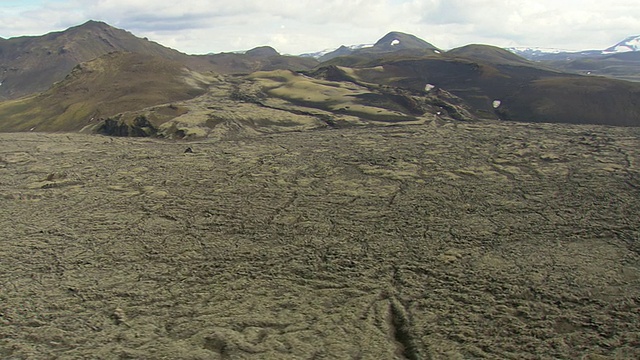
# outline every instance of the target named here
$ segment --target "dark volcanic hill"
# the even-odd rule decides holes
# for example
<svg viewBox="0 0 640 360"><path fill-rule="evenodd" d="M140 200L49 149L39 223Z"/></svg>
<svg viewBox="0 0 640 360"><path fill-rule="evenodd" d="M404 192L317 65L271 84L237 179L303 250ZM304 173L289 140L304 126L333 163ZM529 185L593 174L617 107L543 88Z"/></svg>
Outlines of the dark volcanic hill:
<svg viewBox="0 0 640 360"><path fill-rule="evenodd" d="M267 46L261 46L248 50L245 54L252 57L267 57L276 56L280 55L273 47Z"/></svg>
<svg viewBox="0 0 640 360"><path fill-rule="evenodd" d="M420 91L433 88L446 90L466 101L478 117L538 122L580 123L632 126L640 126L640 84L612 79L566 73L546 65L530 61L496 47L484 45L469 45L442 53L419 57L393 54L380 58L369 58L351 55L335 58L320 65L348 69L344 73L346 78L352 78L360 81Z"/></svg>
<svg viewBox="0 0 640 360"><path fill-rule="evenodd" d="M346 56L348 55L367 58L378 57L382 54L396 53L400 53L404 55L425 55L440 51L433 45L413 35L395 31L387 34L377 41L373 46L354 49L344 46L326 54L319 58L320 61L325 62L339 56Z"/></svg>
<svg viewBox="0 0 640 360"><path fill-rule="evenodd" d="M486 45L472 44L450 50L446 54L453 57L465 58L492 64L501 65L507 65L531 67L534 66L531 62L524 58L514 54L506 50L492 46Z"/></svg>
<svg viewBox="0 0 640 360"><path fill-rule="evenodd" d="M438 50L435 46L413 35L395 31L387 34L376 42L373 47L365 49L362 51L385 52L409 49L430 50Z"/></svg>
<svg viewBox="0 0 640 360"><path fill-rule="evenodd" d="M110 52L118 51L135 52L175 60L183 59L185 55L150 41L139 38L124 30L118 29L101 22L90 21L82 25L60 32L55 32L40 36L34 36L11 38L0 42L0 80L2 84L0 88L0 99L15 98L29 94L46 90L55 82L63 79L76 65L96 58Z"/></svg>

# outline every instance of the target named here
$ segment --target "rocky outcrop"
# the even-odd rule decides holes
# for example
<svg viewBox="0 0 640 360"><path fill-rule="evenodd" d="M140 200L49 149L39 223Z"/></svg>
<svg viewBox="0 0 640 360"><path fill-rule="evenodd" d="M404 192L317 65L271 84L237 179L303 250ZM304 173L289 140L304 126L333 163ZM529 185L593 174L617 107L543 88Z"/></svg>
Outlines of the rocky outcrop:
<svg viewBox="0 0 640 360"><path fill-rule="evenodd" d="M110 136L131 137L146 137L155 136L158 130L144 115L140 115L130 122L124 121L121 117L117 117L105 119L102 125L98 128L97 133Z"/></svg>

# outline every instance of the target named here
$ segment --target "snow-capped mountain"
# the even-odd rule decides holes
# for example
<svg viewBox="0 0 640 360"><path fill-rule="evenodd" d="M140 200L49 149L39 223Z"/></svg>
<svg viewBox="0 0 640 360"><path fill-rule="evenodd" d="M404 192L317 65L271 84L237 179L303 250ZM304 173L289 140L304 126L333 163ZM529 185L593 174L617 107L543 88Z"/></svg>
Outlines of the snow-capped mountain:
<svg viewBox="0 0 640 360"><path fill-rule="evenodd" d="M631 36L616 44L604 50L587 50L579 51L548 48L532 47L516 47L506 48L506 50L531 60L558 60L562 58L573 59L578 57L591 56L606 55L630 52L640 51L640 35L636 36Z"/></svg>
<svg viewBox="0 0 640 360"><path fill-rule="evenodd" d="M433 45L413 35L395 31L391 31L374 44L368 44L345 46L343 45L334 50L325 50L315 53L310 53L299 55L305 57L313 57L322 62L327 61L336 57L355 54L366 55L394 52L397 51L431 51L434 53L440 53L440 51Z"/></svg>
<svg viewBox="0 0 640 360"><path fill-rule="evenodd" d="M635 36L631 36L627 38L615 45L604 50L603 53L605 54L618 53L636 51L640 51L640 35Z"/></svg>
<svg viewBox="0 0 640 360"><path fill-rule="evenodd" d="M572 52L573 50L560 49L554 48L532 47L509 47L511 48L506 48L504 49L513 52L539 53L553 53Z"/></svg>
<svg viewBox="0 0 640 360"><path fill-rule="evenodd" d="M569 53L575 52L571 50L551 48L533 47L510 47L504 49L506 50L523 57L528 59L533 60L550 55L553 55Z"/></svg>
<svg viewBox="0 0 640 360"><path fill-rule="evenodd" d="M580 51L545 48L519 47L505 48L504 49L527 59L534 61L557 60L574 60L579 58L602 55L603 51L601 50L586 50Z"/></svg>
<svg viewBox="0 0 640 360"><path fill-rule="evenodd" d="M331 49L326 49L316 52L300 54L299 56L304 57L310 57L318 59L323 56L327 54L337 50L336 48L329 48ZM348 50L352 51L365 48L373 47L375 45L373 44L359 44L355 45L343 46L339 48L344 48Z"/></svg>

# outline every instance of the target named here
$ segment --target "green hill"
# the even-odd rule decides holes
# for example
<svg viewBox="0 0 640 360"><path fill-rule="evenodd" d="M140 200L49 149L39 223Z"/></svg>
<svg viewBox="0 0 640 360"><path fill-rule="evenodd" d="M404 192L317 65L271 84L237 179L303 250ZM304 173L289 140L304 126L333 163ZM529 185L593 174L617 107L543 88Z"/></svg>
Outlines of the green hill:
<svg viewBox="0 0 640 360"><path fill-rule="evenodd" d="M192 98L205 92L207 81L205 77L188 69L180 63L153 56L134 53L124 53L119 52L108 54L89 62L76 66L66 78L45 92L40 94L0 103L0 131L27 131L33 129L37 131L71 131L78 130L98 119L126 111L135 110L154 105Z"/></svg>

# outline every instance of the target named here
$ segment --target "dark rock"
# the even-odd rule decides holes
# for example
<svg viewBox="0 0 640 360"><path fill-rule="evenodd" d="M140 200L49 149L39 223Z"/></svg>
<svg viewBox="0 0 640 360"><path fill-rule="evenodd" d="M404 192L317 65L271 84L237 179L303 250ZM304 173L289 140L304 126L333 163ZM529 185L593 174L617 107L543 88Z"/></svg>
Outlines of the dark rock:
<svg viewBox="0 0 640 360"><path fill-rule="evenodd" d="M97 133L110 136L133 137L146 137L155 136L157 133L157 128L152 124L149 121L145 116L141 115L135 118L130 124L118 117L105 119L102 125L98 128Z"/></svg>

